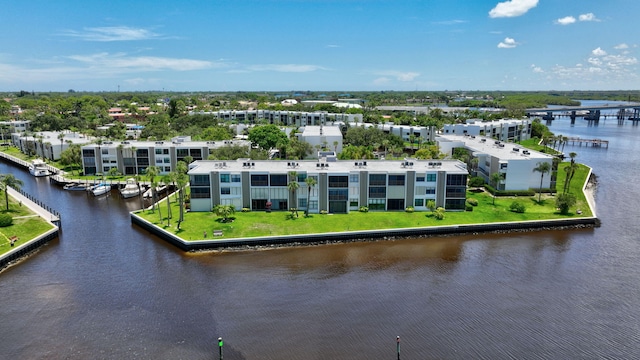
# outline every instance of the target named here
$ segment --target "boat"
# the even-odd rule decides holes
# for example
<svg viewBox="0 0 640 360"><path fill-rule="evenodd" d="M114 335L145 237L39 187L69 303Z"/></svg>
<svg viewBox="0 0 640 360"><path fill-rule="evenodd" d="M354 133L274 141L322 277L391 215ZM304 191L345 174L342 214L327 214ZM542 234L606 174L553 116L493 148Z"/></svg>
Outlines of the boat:
<svg viewBox="0 0 640 360"><path fill-rule="evenodd" d="M91 188L91 192L92 192L94 196L100 196L106 194L108 194L111 190L111 185L106 183L101 183Z"/></svg>
<svg viewBox="0 0 640 360"><path fill-rule="evenodd" d="M72 182L65 184L63 188L64 190L75 191L82 191L87 190L87 186L88 185L77 182Z"/></svg>
<svg viewBox="0 0 640 360"><path fill-rule="evenodd" d="M143 193L143 198L147 199L151 199L153 195L152 191L154 190L151 187ZM167 189L167 186L159 186L155 188L156 190L156 194L160 194L164 193Z"/></svg>
<svg viewBox="0 0 640 360"><path fill-rule="evenodd" d="M46 163L42 160L38 159L34 159L30 165L29 166L29 170L30 174L37 177L41 177L50 175L50 172L47 167Z"/></svg>
<svg viewBox="0 0 640 360"><path fill-rule="evenodd" d="M137 196L141 193L141 189L134 178L130 178L126 180L126 185L122 188L120 189L120 193L123 198L129 198Z"/></svg>

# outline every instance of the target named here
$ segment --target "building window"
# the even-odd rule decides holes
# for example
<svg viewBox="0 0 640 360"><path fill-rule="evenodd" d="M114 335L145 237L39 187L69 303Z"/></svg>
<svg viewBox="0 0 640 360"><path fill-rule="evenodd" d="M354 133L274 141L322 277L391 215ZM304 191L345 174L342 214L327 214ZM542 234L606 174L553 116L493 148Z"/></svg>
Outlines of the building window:
<svg viewBox="0 0 640 360"><path fill-rule="evenodd" d="M467 175L457 174L450 174L448 175L447 176L447 185L460 186L466 186Z"/></svg>
<svg viewBox="0 0 640 360"><path fill-rule="evenodd" d="M308 202L310 211L311 210L315 210L318 209L318 201L316 200L309 200Z"/></svg>
<svg viewBox="0 0 640 360"><path fill-rule="evenodd" d="M405 175L389 175L389 186L404 186L405 184Z"/></svg>
<svg viewBox="0 0 640 360"><path fill-rule="evenodd" d="M306 208L307 206L307 199L305 198L299 198L298 201L298 207L301 208Z"/></svg>
<svg viewBox="0 0 640 360"><path fill-rule="evenodd" d="M426 181L429 182L435 182L437 178L437 174L433 173L428 173L430 174L426 174Z"/></svg>
<svg viewBox="0 0 640 360"><path fill-rule="evenodd" d="M358 183L359 181L359 175L357 174L350 174L349 177L349 181L352 183Z"/></svg>
<svg viewBox="0 0 640 360"><path fill-rule="evenodd" d="M386 198L386 187L370 187L369 190L369 198Z"/></svg>
<svg viewBox="0 0 640 360"><path fill-rule="evenodd" d="M210 188L208 187L191 187L190 192L191 190L191 198L210 198Z"/></svg>
<svg viewBox="0 0 640 360"><path fill-rule="evenodd" d="M288 184L287 179L288 181L288 176L285 174L274 174L270 175L270 185L273 186L287 186Z"/></svg>
<svg viewBox="0 0 640 360"><path fill-rule="evenodd" d="M350 199L350 205L348 206L353 207L357 207L359 206L359 202L358 199Z"/></svg>
<svg viewBox="0 0 640 360"><path fill-rule="evenodd" d="M237 174L231 174L231 182L234 183L240 183L241 181L241 175Z"/></svg>
<svg viewBox="0 0 640 360"><path fill-rule="evenodd" d="M230 195L231 193L231 189L228 187L221 187L220 190L220 194L223 195Z"/></svg>
<svg viewBox="0 0 640 360"><path fill-rule="evenodd" d="M436 194L436 188L434 187L427 187L426 190L425 194L430 195Z"/></svg>
<svg viewBox="0 0 640 360"><path fill-rule="evenodd" d="M420 207L424 206L424 199L415 199L414 202L414 206L416 207Z"/></svg>
<svg viewBox="0 0 640 360"><path fill-rule="evenodd" d="M209 176L207 175L192 175L190 180L192 185L195 186L204 185L209 186L210 181L209 180Z"/></svg>
<svg viewBox="0 0 640 360"><path fill-rule="evenodd" d="M331 188L347 188L348 186L348 177L346 176L329 176L328 183L328 187Z"/></svg>
<svg viewBox="0 0 640 360"><path fill-rule="evenodd" d="M372 186L386 186L386 175L384 174L370 174L369 177L369 185Z"/></svg>
<svg viewBox="0 0 640 360"><path fill-rule="evenodd" d="M268 175L251 175L251 186L268 186Z"/></svg>
<svg viewBox="0 0 640 360"><path fill-rule="evenodd" d="M229 183L230 181L230 174L220 174L220 182L223 183Z"/></svg>
<svg viewBox="0 0 640 360"><path fill-rule="evenodd" d="M304 183L306 181L307 175L306 173L301 173L303 174L297 174L297 182L302 183Z"/></svg>
<svg viewBox="0 0 640 360"><path fill-rule="evenodd" d="M416 176L416 182L424 182L425 180L425 176Z"/></svg>
<svg viewBox="0 0 640 360"><path fill-rule="evenodd" d="M329 199L330 200L335 200L346 201L348 198L348 190L346 189L329 189L328 193Z"/></svg>

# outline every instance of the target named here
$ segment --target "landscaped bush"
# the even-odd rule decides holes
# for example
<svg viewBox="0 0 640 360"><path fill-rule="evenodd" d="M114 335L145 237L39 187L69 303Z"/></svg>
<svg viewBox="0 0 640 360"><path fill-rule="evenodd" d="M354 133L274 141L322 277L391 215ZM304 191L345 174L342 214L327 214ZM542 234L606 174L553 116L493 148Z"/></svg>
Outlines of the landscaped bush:
<svg viewBox="0 0 640 360"><path fill-rule="evenodd" d="M369 208L365 206L361 206L359 209L359 212L363 212L365 213L369 211Z"/></svg>
<svg viewBox="0 0 640 360"><path fill-rule="evenodd" d="M473 211L473 206L468 204L465 206L465 210L468 211Z"/></svg>
<svg viewBox="0 0 640 360"><path fill-rule="evenodd" d="M445 218L445 214L446 210L444 208L440 207L438 207L433 213L435 218L439 220L443 220Z"/></svg>
<svg viewBox="0 0 640 360"><path fill-rule="evenodd" d="M409 213L413 213L415 209L414 208L413 206L410 206L405 208L405 212Z"/></svg>
<svg viewBox="0 0 640 360"><path fill-rule="evenodd" d="M477 199L472 198L468 198L466 201L469 205L474 206L478 206L478 202Z"/></svg>
<svg viewBox="0 0 640 360"><path fill-rule="evenodd" d="M468 186L473 187L479 187L483 186L485 182L483 178L481 177L473 177L469 179Z"/></svg>
<svg viewBox="0 0 640 360"><path fill-rule="evenodd" d="M242 208L242 210L240 210L244 213L251 212L251 209L249 208Z"/></svg>
<svg viewBox="0 0 640 360"><path fill-rule="evenodd" d="M320 214L323 215L327 215L328 213L328 211L326 210L320 210Z"/></svg>
<svg viewBox="0 0 640 360"><path fill-rule="evenodd" d="M524 213L526 209L525 205L522 203L518 201L513 201L510 206L510 210L517 213Z"/></svg>
<svg viewBox="0 0 640 360"><path fill-rule="evenodd" d="M11 226L13 223L13 219L11 215L9 214L0 214L0 227L4 227Z"/></svg>

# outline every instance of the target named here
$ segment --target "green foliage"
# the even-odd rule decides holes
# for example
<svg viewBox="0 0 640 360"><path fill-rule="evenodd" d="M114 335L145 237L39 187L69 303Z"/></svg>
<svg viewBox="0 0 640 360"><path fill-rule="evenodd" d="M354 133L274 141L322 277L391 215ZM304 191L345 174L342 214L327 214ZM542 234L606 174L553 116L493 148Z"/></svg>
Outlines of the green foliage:
<svg viewBox="0 0 640 360"><path fill-rule="evenodd" d="M324 210L320 210L320 214L323 215L327 215L328 213L328 211L323 209Z"/></svg>
<svg viewBox="0 0 640 360"><path fill-rule="evenodd" d="M473 206L478 206L478 200L473 198L467 198L466 202L470 205Z"/></svg>
<svg viewBox="0 0 640 360"><path fill-rule="evenodd" d="M250 212L251 212L251 209L249 208L243 207L245 208L242 208L241 212L245 213Z"/></svg>
<svg viewBox="0 0 640 360"><path fill-rule="evenodd" d="M526 210L526 206L521 202L517 201L513 201L510 206L509 209L513 212L520 213L524 213Z"/></svg>
<svg viewBox="0 0 640 360"><path fill-rule="evenodd" d="M255 127L249 131L248 139L253 143L257 144L261 149L268 150L273 148L277 148L283 145L285 147L289 144L289 140L286 134L276 125L271 124L267 125L259 126Z"/></svg>
<svg viewBox="0 0 640 360"><path fill-rule="evenodd" d="M466 205L465 206L465 210L468 211L473 211L473 206L469 204L468 204Z"/></svg>
<svg viewBox="0 0 640 360"><path fill-rule="evenodd" d="M432 212L434 212L436 209L436 204L434 200L428 200L426 203L426 207Z"/></svg>
<svg viewBox="0 0 640 360"><path fill-rule="evenodd" d="M484 185L485 183L483 178L478 176L474 177L471 177L469 181L468 186L473 187L480 187Z"/></svg>
<svg viewBox="0 0 640 360"><path fill-rule="evenodd" d="M434 217L438 220L444 220L446 211L443 207L438 207L433 213Z"/></svg>
<svg viewBox="0 0 640 360"><path fill-rule="evenodd" d="M4 227L11 226L13 223L13 219L11 215L9 214L0 214L0 227Z"/></svg>
<svg viewBox="0 0 640 360"><path fill-rule="evenodd" d="M405 208L405 212L409 213L413 213L415 210L413 206L409 206Z"/></svg>
<svg viewBox="0 0 640 360"><path fill-rule="evenodd" d="M574 206L576 204L577 200L576 196L570 193L566 193L562 194L559 194L556 198L556 207L560 209L560 213L564 215L568 214L570 207Z"/></svg>

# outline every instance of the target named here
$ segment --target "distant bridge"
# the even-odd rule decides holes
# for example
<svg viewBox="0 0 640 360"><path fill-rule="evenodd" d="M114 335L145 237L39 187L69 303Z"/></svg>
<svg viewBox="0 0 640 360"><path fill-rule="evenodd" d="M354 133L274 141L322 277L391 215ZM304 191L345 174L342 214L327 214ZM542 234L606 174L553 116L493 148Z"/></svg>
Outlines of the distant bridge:
<svg viewBox="0 0 640 360"><path fill-rule="evenodd" d="M623 121L626 118L635 122L640 121L640 103L628 103L626 104L615 104L611 105L607 104L598 106L563 106L552 108L531 108L525 110L528 117L538 116L543 113L542 119L549 121L554 120L556 116L567 116L571 118L572 123L574 122L576 117L584 117L586 120L598 122L601 116L601 111L606 110L618 110L616 117L619 121ZM607 115L602 115L606 118Z"/></svg>

